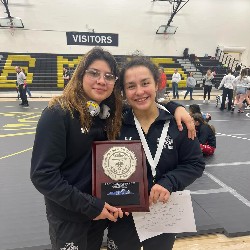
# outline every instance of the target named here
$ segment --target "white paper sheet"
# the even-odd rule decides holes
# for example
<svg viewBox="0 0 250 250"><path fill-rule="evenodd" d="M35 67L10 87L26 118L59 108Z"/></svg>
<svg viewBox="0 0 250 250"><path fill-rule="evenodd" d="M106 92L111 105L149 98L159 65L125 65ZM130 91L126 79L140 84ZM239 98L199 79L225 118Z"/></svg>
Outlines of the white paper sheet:
<svg viewBox="0 0 250 250"><path fill-rule="evenodd" d="M154 204L150 207L150 212L132 212L136 228L139 238L141 242L147 239L163 233L173 233L192 232L196 232L196 228L193 210L190 192L188 189L184 191L172 193L167 203L164 204L159 202Z"/></svg>

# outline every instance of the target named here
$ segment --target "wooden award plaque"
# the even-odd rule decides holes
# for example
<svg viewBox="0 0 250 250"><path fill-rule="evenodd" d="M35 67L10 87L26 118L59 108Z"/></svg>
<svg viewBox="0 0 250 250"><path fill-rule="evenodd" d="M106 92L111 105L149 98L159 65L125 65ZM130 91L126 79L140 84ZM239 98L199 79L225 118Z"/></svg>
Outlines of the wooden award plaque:
<svg viewBox="0 0 250 250"><path fill-rule="evenodd" d="M122 140L115 140L113 141L97 141L93 142L92 151L92 194L113 206L121 208L125 212L143 211L144 212L149 211L149 204L148 189L147 172L146 159L141 142L137 140L126 141Z"/></svg>

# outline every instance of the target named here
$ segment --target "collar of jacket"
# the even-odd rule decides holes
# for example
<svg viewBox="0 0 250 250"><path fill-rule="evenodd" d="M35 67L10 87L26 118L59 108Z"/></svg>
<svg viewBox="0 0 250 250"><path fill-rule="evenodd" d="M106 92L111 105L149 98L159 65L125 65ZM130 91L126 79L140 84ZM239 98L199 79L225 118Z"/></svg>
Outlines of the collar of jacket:
<svg viewBox="0 0 250 250"><path fill-rule="evenodd" d="M169 113L164 110L160 109L159 110L159 116L156 118L155 123L163 123L167 120L171 121L170 122L170 125L168 130L168 134L170 135L172 139L175 139L179 134L180 133L178 129L177 125L173 116ZM128 125L135 126L134 116L131 108L130 108L123 118L123 123L124 125Z"/></svg>

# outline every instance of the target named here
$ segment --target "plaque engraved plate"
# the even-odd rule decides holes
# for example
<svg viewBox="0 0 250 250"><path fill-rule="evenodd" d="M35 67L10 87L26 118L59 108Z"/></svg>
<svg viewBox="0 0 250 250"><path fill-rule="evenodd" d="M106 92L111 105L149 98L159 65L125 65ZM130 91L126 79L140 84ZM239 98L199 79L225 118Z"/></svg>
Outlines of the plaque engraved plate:
<svg viewBox="0 0 250 250"><path fill-rule="evenodd" d="M112 204L115 206L137 205L140 205L139 186L139 182L120 182L116 183L102 183L101 189L102 193L101 194L101 198L107 202L107 203Z"/></svg>
<svg viewBox="0 0 250 250"><path fill-rule="evenodd" d="M124 211L132 212L135 211L149 211L148 188L147 173L146 158L140 141L123 141L116 140L112 141L97 141L93 142L92 153L92 194L113 206L120 207Z"/></svg>

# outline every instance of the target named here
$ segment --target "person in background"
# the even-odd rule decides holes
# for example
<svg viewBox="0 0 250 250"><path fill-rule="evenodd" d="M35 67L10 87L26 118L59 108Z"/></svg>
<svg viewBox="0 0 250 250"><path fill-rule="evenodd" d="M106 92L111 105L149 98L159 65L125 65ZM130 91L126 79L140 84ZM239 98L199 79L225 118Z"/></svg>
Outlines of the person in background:
<svg viewBox="0 0 250 250"><path fill-rule="evenodd" d="M185 48L183 52L183 57L184 59L188 59L189 57L189 48Z"/></svg>
<svg viewBox="0 0 250 250"><path fill-rule="evenodd" d="M66 68L64 66L63 70L63 74L64 84L64 89L66 87L70 79L70 71Z"/></svg>
<svg viewBox="0 0 250 250"><path fill-rule="evenodd" d="M218 60L219 60L221 51L219 46L217 46L215 54L215 59Z"/></svg>
<svg viewBox="0 0 250 250"><path fill-rule="evenodd" d="M189 112L192 117L194 115L192 114L199 113L200 113L205 121L208 122L211 120L211 114L207 113L202 113L199 105L197 104L191 104L189 107Z"/></svg>
<svg viewBox="0 0 250 250"><path fill-rule="evenodd" d="M247 106L246 108L245 106L245 110L250 110L250 87L248 87L246 93L246 100L245 98ZM249 78L250 76L250 68L247 68L248 74Z"/></svg>
<svg viewBox="0 0 250 250"><path fill-rule="evenodd" d="M25 84L26 91L27 93L30 98L32 97L31 93L28 87L27 80L26 81L26 86ZM27 78L25 71L26 70L22 68L21 71L22 69L22 71L25 75Z"/></svg>
<svg viewBox="0 0 250 250"><path fill-rule="evenodd" d="M28 107L29 106L26 93L26 77L24 73L22 71L20 66L16 66L15 68L17 79L18 88L20 95L20 97L22 101L19 105L24 107Z"/></svg>
<svg viewBox="0 0 250 250"><path fill-rule="evenodd" d="M250 78L248 75L248 71L246 68L241 70L241 74L234 79L233 83L235 90L236 94L234 102L234 104L232 107L231 112L234 112L235 107L237 104L238 108L238 113L244 113L243 106L243 102L246 98L247 94L247 88L249 88L250 86Z"/></svg>
<svg viewBox="0 0 250 250"><path fill-rule="evenodd" d="M203 102L204 104L206 101L206 97L208 94L208 101L206 102L210 103L210 94L212 89L212 85L213 85L212 81L214 78L213 74L212 73L211 69L209 69L206 74L203 79L204 87Z"/></svg>
<svg viewBox="0 0 250 250"><path fill-rule="evenodd" d="M141 140L147 159L147 172L149 192L149 204L160 202L166 203L172 192L183 190L189 185L202 175L205 165L197 138L193 140L188 139L187 132L185 126L182 132L179 131L177 125L172 116L165 108L155 102L156 95L160 78L158 69L151 61L144 58L137 58L128 62L121 70L120 78L120 82L124 96L129 104L131 108L124 117L121 130L118 139L123 140L130 138L129 140ZM175 239L175 234L165 233L159 235L140 242L134 223L132 214L119 219L114 223L110 222L108 230L108 249L131 250L140 250L143 245L143 250L168 250L172 249ZM158 161L153 160L156 154L159 154Z"/></svg>
<svg viewBox="0 0 250 250"><path fill-rule="evenodd" d="M193 72L189 72L189 76L187 78L186 82L187 90L184 96L184 100L189 93L190 93L190 100L194 100L192 96L193 90L195 88L196 82L195 78L193 76Z"/></svg>
<svg viewBox="0 0 250 250"><path fill-rule="evenodd" d="M160 75L160 79L158 91L158 101L164 100L165 98L166 86L167 80L166 73L165 75L163 67L160 67L159 70Z"/></svg>
<svg viewBox="0 0 250 250"><path fill-rule="evenodd" d="M233 74L235 77L239 76L241 71L241 66L239 65L237 65Z"/></svg>
<svg viewBox="0 0 250 250"><path fill-rule="evenodd" d="M208 156L213 155L216 148L216 141L215 130L213 126L208 124L203 118L201 114L200 113L196 113L192 115L196 129L197 136L200 143L200 147L204 156Z"/></svg>
<svg viewBox="0 0 250 250"><path fill-rule="evenodd" d="M208 71L207 69L207 72L203 79L204 84L204 88L203 103L207 102L206 101L206 95L208 95L208 103L210 103L210 95L212 88L212 81L214 78L213 74L212 73L210 68Z"/></svg>
<svg viewBox="0 0 250 250"><path fill-rule="evenodd" d="M101 245L104 231L109 221L117 221L123 214L120 208L112 206L104 201L92 195L92 141L101 141L117 139L120 132L122 117L122 100L121 91L118 81L118 66L113 55L99 47L95 47L83 56L71 80L64 89L62 94L51 99L47 108L45 108L38 122L36 132L32 154L30 176L32 182L38 191L44 195L50 238L53 250L59 250L67 248L86 250L99 250ZM175 113L179 130L183 129L180 118L183 117L191 131L190 138L194 137L192 120L183 107L171 102L165 105Z"/></svg>
<svg viewBox="0 0 250 250"><path fill-rule="evenodd" d="M220 110L223 111L224 111L225 107L226 98L228 98L228 106L227 104L228 111L230 111L232 107L233 93L233 91L234 87L233 82L235 78L232 74L232 72L229 68L227 72L228 74L225 76L224 76L218 88L218 90L222 88L223 87L222 101L221 104Z"/></svg>
<svg viewBox="0 0 250 250"><path fill-rule="evenodd" d="M178 74L178 70L177 67L174 71L173 75L172 76L172 87L173 95L173 99L177 99L175 98L179 99L178 88L178 84L181 80L181 77L179 73Z"/></svg>

